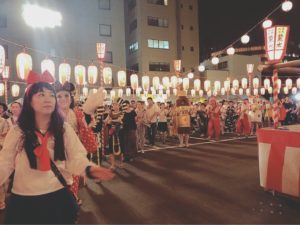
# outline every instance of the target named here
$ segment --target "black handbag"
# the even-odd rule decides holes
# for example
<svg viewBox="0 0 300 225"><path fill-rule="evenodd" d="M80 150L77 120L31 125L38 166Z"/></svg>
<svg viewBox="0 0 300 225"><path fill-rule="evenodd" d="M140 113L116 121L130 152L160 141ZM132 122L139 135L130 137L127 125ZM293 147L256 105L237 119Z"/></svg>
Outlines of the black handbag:
<svg viewBox="0 0 300 225"><path fill-rule="evenodd" d="M68 204L66 207L68 210L65 215L64 217L65 217L67 223L75 224L78 218L79 214L79 210L80 208L78 204L77 205L77 200L72 191L70 190L68 185L65 179L53 161L51 159L51 169L52 171L66 190L67 195L66 198L66 204Z"/></svg>

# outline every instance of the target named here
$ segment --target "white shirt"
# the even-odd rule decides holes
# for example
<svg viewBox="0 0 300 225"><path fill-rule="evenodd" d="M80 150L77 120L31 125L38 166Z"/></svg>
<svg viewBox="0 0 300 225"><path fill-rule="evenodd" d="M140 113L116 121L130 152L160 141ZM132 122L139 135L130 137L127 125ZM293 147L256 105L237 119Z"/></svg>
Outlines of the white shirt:
<svg viewBox="0 0 300 225"><path fill-rule="evenodd" d="M28 196L33 196L51 193L63 188L63 186L51 170L46 172L40 171L35 169L31 169L28 158L22 143L23 141L23 134L21 130L17 125L10 130L5 139L2 151L0 151L0 185L4 184L15 168L15 174L12 192L19 195ZM89 162L86 156L86 151L76 134L69 124L65 123L64 128L65 131L63 135L66 155L66 161L56 161L55 164L66 179L69 184L70 174L79 175L85 172L86 167L93 164ZM48 148L51 158L54 159L54 138L50 136L48 143Z"/></svg>
<svg viewBox="0 0 300 225"><path fill-rule="evenodd" d="M154 104L150 107L152 108L147 108L146 113L146 117L148 121L148 122L152 123L156 123L157 121L157 116L153 116L156 114L160 112L160 111L159 107L155 104Z"/></svg>

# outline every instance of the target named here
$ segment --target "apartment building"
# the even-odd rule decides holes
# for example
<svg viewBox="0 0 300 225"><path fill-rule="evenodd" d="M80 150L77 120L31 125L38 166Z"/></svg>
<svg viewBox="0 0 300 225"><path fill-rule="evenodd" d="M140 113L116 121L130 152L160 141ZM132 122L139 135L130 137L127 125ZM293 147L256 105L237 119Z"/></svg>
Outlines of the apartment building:
<svg viewBox="0 0 300 225"><path fill-rule="evenodd" d="M176 59L182 59L182 72L185 73L195 69L199 63L199 38L198 15L198 0L125 0L126 43L127 67L132 70L132 74L135 70L139 75L160 76L158 77L174 75L173 61Z"/></svg>
<svg viewBox="0 0 300 225"><path fill-rule="evenodd" d="M41 69L40 63L46 56L50 58L55 62L56 70L56 78L58 78L58 66L65 59L73 67L79 63L86 66L90 65L94 58L94 64L97 65L96 42L105 42L107 46L105 62L108 66L112 66L113 72L113 80L115 84L117 83L116 74L120 68L126 68L125 28L124 15L124 0L51 0L35 1L39 6L46 7L59 12L62 14L62 26L51 29L48 28L44 29L33 28L26 25L22 17L23 6L28 2L21 0L0 0L0 37L4 38L27 48L32 48L41 51L42 53L34 51L26 50L32 56L33 62L33 68L40 73ZM0 40L0 44L6 48L7 61L11 68L12 80L17 80L16 75L15 62L17 54L22 51L22 47ZM70 80L74 81L74 69Z"/></svg>

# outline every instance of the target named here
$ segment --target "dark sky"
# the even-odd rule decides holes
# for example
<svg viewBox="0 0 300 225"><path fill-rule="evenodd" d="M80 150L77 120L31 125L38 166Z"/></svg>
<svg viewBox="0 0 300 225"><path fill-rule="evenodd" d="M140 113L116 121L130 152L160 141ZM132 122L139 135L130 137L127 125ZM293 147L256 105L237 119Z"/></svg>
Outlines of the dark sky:
<svg viewBox="0 0 300 225"><path fill-rule="evenodd" d="M266 16L284 0L199 0L200 46L200 55L201 61L209 57L211 52L221 50L225 48L239 38ZM300 52L300 0L292 0L294 5L293 10L287 13L282 11L281 8L269 18L273 20L273 24L284 25L291 25L291 31L290 35L289 48ZM263 30L260 26L250 33L250 43L245 46L264 45L263 36ZM242 46L239 41L234 47L240 47Z"/></svg>

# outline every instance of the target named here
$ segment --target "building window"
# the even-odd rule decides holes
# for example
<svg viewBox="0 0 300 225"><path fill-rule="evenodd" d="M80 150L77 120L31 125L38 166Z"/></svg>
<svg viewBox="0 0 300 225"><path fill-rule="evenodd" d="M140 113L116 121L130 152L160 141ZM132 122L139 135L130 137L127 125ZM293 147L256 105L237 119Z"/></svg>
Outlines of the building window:
<svg viewBox="0 0 300 225"><path fill-rule="evenodd" d="M189 9L192 10L193 10L193 6L191 5L189 5Z"/></svg>
<svg viewBox="0 0 300 225"><path fill-rule="evenodd" d="M228 67L228 62L226 61L224 62L222 62L218 64L218 69L220 70L229 68Z"/></svg>
<svg viewBox="0 0 300 225"><path fill-rule="evenodd" d="M139 72L139 64L138 63L133 65L130 67L130 71L131 70L134 72Z"/></svg>
<svg viewBox="0 0 300 225"><path fill-rule="evenodd" d="M99 32L100 36L112 36L111 29L111 25L101 24L99 26Z"/></svg>
<svg viewBox="0 0 300 225"><path fill-rule="evenodd" d="M130 45L129 48L129 53L131 54L137 51L139 47L138 42L136 41Z"/></svg>
<svg viewBox="0 0 300 225"><path fill-rule="evenodd" d="M162 49L169 49L169 41L162 40L158 40L148 39L148 46L149 48Z"/></svg>
<svg viewBox="0 0 300 225"><path fill-rule="evenodd" d="M136 7L136 0L131 0L128 5L128 7L129 11Z"/></svg>
<svg viewBox="0 0 300 225"><path fill-rule="evenodd" d="M192 51L194 51L194 47L190 47L190 51L194 52Z"/></svg>
<svg viewBox="0 0 300 225"><path fill-rule="evenodd" d="M137 27L137 19L136 19L130 23L129 28L130 33L136 29Z"/></svg>
<svg viewBox="0 0 300 225"><path fill-rule="evenodd" d="M194 27L192 26L190 26L190 30L193 31L194 29Z"/></svg>
<svg viewBox="0 0 300 225"><path fill-rule="evenodd" d="M104 10L110 10L111 8L110 4L110 0L98 0L98 8Z"/></svg>
<svg viewBox="0 0 300 225"><path fill-rule="evenodd" d="M168 4L168 0L147 0L148 5L149 4L162 5L167 6Z"/></svg>
<svg viewBox="0 0 300 225"><path fill-rule="evenodd" d="M154 17L148 16L148 25L151 26L164 27L168 27L168 20L166 19Z"/></svg>
<svg viewBox="0 0 300 225"><path fill-rule="evenodd" d="M7 17L3 15L0 15L0 28L7 28Z"/></svg>
<svg viewBox="0 0 300 225"><path fill-rule="evenodd" d="M150 62L149 65L149 71L157 71L170 72L170 65L169 63L159 62Z"/></svg>
<svg viewBox="0 0 300 225"><path fill-rule="evenodd" d="M105 56L104 62L107 63L113 63L113 56L111 51L106 51Z"/></svg>

